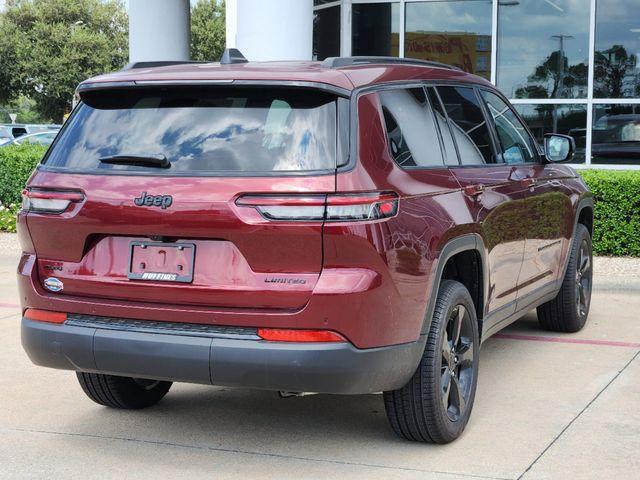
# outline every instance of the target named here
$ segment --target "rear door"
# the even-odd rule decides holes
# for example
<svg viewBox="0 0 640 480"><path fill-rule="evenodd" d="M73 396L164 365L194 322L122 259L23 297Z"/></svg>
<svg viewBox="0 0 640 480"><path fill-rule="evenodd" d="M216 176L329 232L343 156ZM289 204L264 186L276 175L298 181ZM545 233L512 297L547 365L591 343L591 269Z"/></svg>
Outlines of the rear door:
<svg viewBox="0 0 640 480"><path fill-rule="evenodd" d="M460 160L460 164L449 165L465 193L465 200L471 216L469 221L484 240L489 271L489 289L486 309L488 313L495 313L495 322L514 312L517 292L517 280L522 261L524 245L524 234L518 223L521 216L526 213L522 205L516 201L517 190L510 177L511 169L502 162L496 151L490 127L485 118L482 103L475 88L463 86L438 86L437 90L446 112Z"/></svg>
<svg viewBox="0 0 640 480"><path fill-rule="evenodd" d="M322 220L278 222L256 208L244 205L241 199L295 193L317 194L315 200L323 206L325 193L335 191L337 98L327 93L305 89L166 87L88 92L28 185L31 208L26 221L37 254L39 279L45 289L47 278L54 277L64 284L58 295L86 296L126 301L236 308L295 309L305 306L322 268ZM56 198L70 198L66 207L58 212L34 207L53 204Z"/></svg>

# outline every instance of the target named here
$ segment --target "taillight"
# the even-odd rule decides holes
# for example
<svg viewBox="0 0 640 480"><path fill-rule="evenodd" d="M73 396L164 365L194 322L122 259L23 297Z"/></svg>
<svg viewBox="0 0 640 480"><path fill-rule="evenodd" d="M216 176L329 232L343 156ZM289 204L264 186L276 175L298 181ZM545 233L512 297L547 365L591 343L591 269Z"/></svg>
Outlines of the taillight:
<svg viewBox="0 0 640 480"><path fill-rule="evenodd" d="M265 218L271 220L296 221L356 221L377 220L395 216L398 211L398 195L393 192L367 192L363 193L329 194L325 195L246 195L237 199L236 204L243 207L253 207Z"/></svg>
<svg viewBox="0 0 640 480"><path fill-rule="evenodd" d="M67 314L62 312L57 312L44 310L34 309L27 309L24 314L25 318L36 321L61 324L65 322L67 318Z"/></svg>
<svg viewBox="0 0 640 480"><path fill-rule="evenodd" d="M22 210L31 212L59 214L67 210L70 204L80 202L84 200L84 196L82 192L78 191L55 190L41 189L25 189L22 194L23 199L22 204Z"/></svg>
<svg viewBox="0 0 640 480"><path fill-rule="evenodd" d="M338 343L343 343L347 340L339 334L335 332L327 330L311 330L289 329L265 328L258 328L258 336L264 340L270 341L285 342L320 343L327 343L331 342Z"/></svg>
<svg viewBox="0 0 640 480"><path fill-rule="evenodd" d="M325 211L326 195L291 196L257 195L246 195L237 199L236 204L240 206L246 206L255 208L264 218L271 220L285 220L308 221L323 220Z"/></svg>

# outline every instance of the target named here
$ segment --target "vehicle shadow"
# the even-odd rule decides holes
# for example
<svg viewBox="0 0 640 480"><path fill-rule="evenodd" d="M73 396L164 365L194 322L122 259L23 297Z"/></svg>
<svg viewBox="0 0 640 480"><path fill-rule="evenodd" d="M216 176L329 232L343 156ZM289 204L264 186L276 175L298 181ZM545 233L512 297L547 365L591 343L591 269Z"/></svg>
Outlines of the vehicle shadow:
<svg viewBox="0 0 640 480"><path fill-rule="evenodd" d="M484 427L474 434L471 430L475 421L486 422L487 415L491 416L491 405L483 401L485 385L480 380L474 410L469 427L461 439L445 447L409 442L398 438L391 429L386 418L382 394L348 396L334 395L311 395L281 399L276 392L256 390L183 384L174 384L170 392L157 406L141 411L126 411L109 409L92 404L87 405L65 420L65 430L94 436L96 432L107 438L126 439L196 448L227 451L258 452L270 455L288 455L298 458L317 458L359 462L371 464L394 464L393 452L424 453L426 448L438 459L448 451L469 448L484 435ZM482 350L481 363L490 370L499 363L500 352L490 340ZM514 332L539 331L535 314L530 315L508 328ZM513 348L500 342L500 349Z"/></svg>

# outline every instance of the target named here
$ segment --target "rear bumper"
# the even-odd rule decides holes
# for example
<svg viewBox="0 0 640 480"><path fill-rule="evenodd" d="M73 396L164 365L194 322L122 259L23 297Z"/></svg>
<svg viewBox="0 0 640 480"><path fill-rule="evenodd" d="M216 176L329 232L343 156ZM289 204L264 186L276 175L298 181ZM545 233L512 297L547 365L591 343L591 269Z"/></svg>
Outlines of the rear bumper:
<svg viewBox="0 0 640 480"><path fill-rule="evenodd" d="M68 321L61 325L38 322L22 318L22 345L34 364L52 368L163 380L275 390L343 394L362 394L396 389L405 384L413 374L424 349L425 337L416 342L377 348L359 349L348 343L304 343L267 342L251 335L250 329L239 332L226 332L222 329L190 331L186 330L156 329L125 322L110 327L105 323L85 321Z"/></svg>

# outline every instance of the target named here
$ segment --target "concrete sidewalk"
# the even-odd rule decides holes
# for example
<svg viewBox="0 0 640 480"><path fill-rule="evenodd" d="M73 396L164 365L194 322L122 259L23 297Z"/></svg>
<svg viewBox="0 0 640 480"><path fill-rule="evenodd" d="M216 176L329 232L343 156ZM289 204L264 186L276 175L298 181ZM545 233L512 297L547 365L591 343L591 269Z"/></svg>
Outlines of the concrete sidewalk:
<svg viewBox="0 0 640 480"><path fill-rule="evenodd" d="M0 385L0 478L186 478L287 478L454 479L458 478L533 479L565 479L636 478L640 469L640 321L640 261L597 259L594 297L588 326L580 333L571 335L553 334L539 330L534 312L486 342L482 349L477 397L472 418L463 438L448 446L419 445L397 439L387 424L380 395L346 397L321 395L282 399L270 392L176 384L159 406L143 411L114 411L95 405L84 396L73 373L34 367L20 347L18 300L14 276L19 253L13 235L0 235Z"/></svg>

